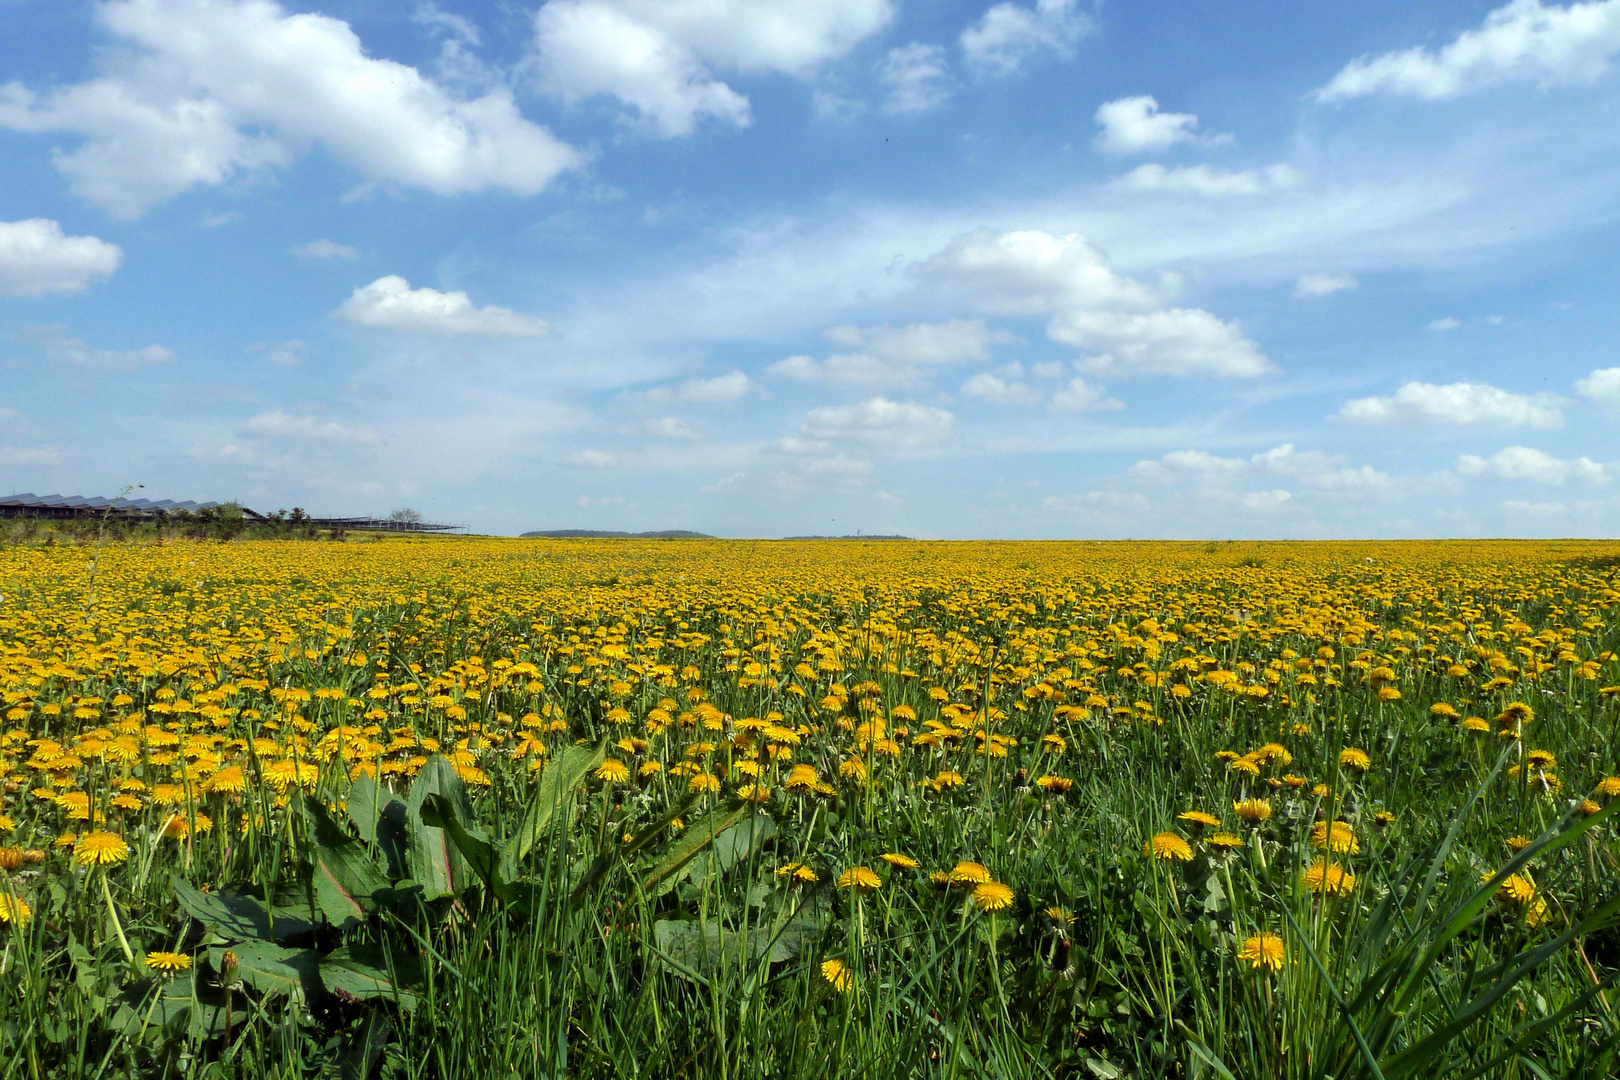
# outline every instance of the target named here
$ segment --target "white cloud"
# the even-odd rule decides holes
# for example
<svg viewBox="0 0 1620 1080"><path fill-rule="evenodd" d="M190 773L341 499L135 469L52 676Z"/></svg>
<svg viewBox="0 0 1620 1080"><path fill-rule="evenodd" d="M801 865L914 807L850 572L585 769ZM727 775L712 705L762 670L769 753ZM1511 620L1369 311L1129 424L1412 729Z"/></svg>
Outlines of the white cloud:
<svg viewBox="0 0 1620 1080"><path fill-rule="evenodd" d="M1203 309L1174 308L1150 313L1106 312L1072 312L1055 317L1048 333L1056 340L1098 353L1080 362L1081 370L1100 375L1165 374L1183 376L1253 377L1275 370L1267 359L1241 332L1238 324L1225 322Z"/></svg>
<svg viewBox="0 0 1620 1080"><path fill-rule="evenodd" d="M1562 486L1571 481L1587 484L1600 484L1606 481L1613 469L1584 456L1568 461L1557 458L1540 450L1522 446L1510 446L1487 458L1466 454L1459 457L1457 471L1462 475L1478 479L1517 482L1521 481L1547 486Z"/></svg>
<svg viewBox="0 0 1620 1080"><path fill-rule="evenodd" d="M894 449L909 449L940 441L949 435L955 421L954 415L945 409L914 402L896 402L878 397L857 404L816 408L807 413L802 429L807 438L828 443L859 443Z"/></svg>
<svg viewBox="0 0 1620 1080"><path fill-rule="evenodd" d="M1598 0L1561 7L1544 5L1538 0L1515 0L1489 14L1480 28L1467 30L1437 52L1420 47L1355 59L1313 95L1320 101L1335 101L1383 92L1438 100L1508 80L1537 80L1547 84L1589 81L1605 73L1613 56L1620 52L1620 0Z"/></svg>
<svg viewBox="0 0 1620 1080"><path fill-rule="evenodd" d="M1342 274L1320 273L1309 273L1298 278L1294 286L1293 295L1295 299L1312 299L1325 297L1341 290L1352 290L1358 288L1358 282L1354 277Z"/></svg>
<svg viewBox="0 0 1620 1080"><path fill-rule="evenodd" d="M809 459L800 464L799 471L805 475L815 477L830 477L844 479L854 479L867 476L874 470L871 462L844 454L837 454L829 457Z"/></svg>
<svg viewBox="0 0 1620 1080"><path fill-rule="evenodd" d="M926 382L935 368L959 362L987 359L991 345L1007 339L1008 335L993 333L981 320L954 320L944 323L870 327L838 326L825 331L826 338L853 351L831 354L824 362L805 355L793 356L767 367L768 374L800 381L822 381L860 385L920 386Z"/></svg>
<svg viewBox="0 0 1620 1080"><path fill-rule="evenodd" d="M55 464L61 460L62 455L52 446L39 444L40 430L25 415L13 409L0 406L0 466L17 467Z"/></svg>
<svg viewBox="0 0 1620 1080"><path fill-rule="evenodd" d="M427 287L411 289L407 279L391 274L355 289L351 297L333 312L333 316L358 325L405 332L443 336L467 334L500 338L529 338L542 336L550 330L544 321L497 306L475 308L464 291L443 292Z"/></svg>
<svg viewBox="0 0 1620 1080"><path fill-rule="evenodd" d="M1461 321L1454 317L1447 316L1434 320L1427 324L1427 329L1434 332L1442 333L1462 327Z"/></svg>
<svg viewBox="0 0 1620 1080"><path fill-rule="evenodd" d="M93 280L110 276L120 265L123 252L118 246L91 236L67 236L55 220L35 218L12 222L0 222L0 295L31 297L55 294L70 295L84 292Z"/></svg>
<svg viewBox="0 0 1620 1080"><path fill-rule="evenodd" d="M1032 8L1009 2L998 3L989 8L979 20L961 33L960 42L966 62L978 75L1005 76L1015 73L1026 59L1042 51L1049 51L1063 58L1071 57L1075 43L1095 29L1092 20L1077 9L1074 0L1038 0Z"/></svg>
<svg viewBox="0 0 1620 1080"><path fill-rule="evenodd" d="M745 397L753 385L746 375L738 370L728 374L707 379L691 379L673 388L659 388L666 394L680 400L704 404L731 404ZM662 396L655 390L654 396Z"/></svg>
<svg viewBox="0 0 1620 1080"><path fill-rule="evenodd" d="M325 239L317 239L289 249L290 253L301 258L320 260L329 260L337 259L353 261L359 257L359 253L355 248Z"/></svg>
<svg viewBox="0 0 1620 1080"><path fill-rule="evenodd" d="M284 410L276 410L255 416L242 424L240 430L243 434L265 438L298 442L355 445L373 444L379 441L377 433L365 427L346 425L333 421L321 422L307 415L290 413Z"/></svg>
<svg viewBox="0 0 1620 1080"><path fill-rule="evenodd" d="M615 467L619 462L618 457L612 453L593 449L584 449L572 454L566 459L567 463L581 468L604 469Z"/></svg>
<svg viewBox="0 0 1620 1080"><path fill-rule="evenodd" d="M1388 489L1393 483L1391 476L1369 466L1346 466L1340 458L1317 451L1299 451L1290 443L1245 458L1228 458L1197 450L1173 451L1156 460L1139 461L1126 472L1129 480L1167 485L1189 485L1202 493L1225 492L1249 480L1285 479L1298 487L1319 493L1362 492ZM1253 493L1260 501L1257 505L1277 505L1292 495L1276 496L1278 489Z"/></svg>
<svg viewBox="0 0 1620 1080"><path fill-rule="evenodd" d="M1277 509L1291 500L1292 493L1284 489L1274 489L1249 493L1243 496L1243 505L1249 509L1262 512Z"/></svg>
<svg viewBox="0 0 1620 1080"><path fill-rule="evenodd" d="M749 100L713 75L714 68L752 74L773 72L803 78L887 25L894 13L890 0L822 0L814 4L738 0L552 0L535 13L536 51L530 65L542 90L569 103L605 94L630 107L641 122L666 138L689 134L705 115L740 127L751 123Z"/></svg>
<svg viewBox="0 0 1620 1080"><path fill-rule="evenodd" d="M1487 384L1464 382L1440 385L1408 381L1391 396L1356 399L1346 403L1334 418L1352 423L1415 426L1442 425L1488 425L1496 427L1527 426L1546 429L1560 427L1563 421L1560 399L1551 394L1519 395Z"/></svg>
<svg viewBox="0 0 1620 1080"><path fill-rule="evenodd" d="M659 438L687 440L701 437L701 431L684 419L672 415L653 419L646 424L646 432Z"/></svg>
<svg viewBox="0 0 1620 1080"><path fill-rule="evenodd" d="M1041 394L1024 383L1008 380L989 373L980 373L969 378L960 388L965 395L997 404L1031 404L1040 400Z"/></svg>
<svg viewBox="0 0 1620 1080"><path fill-rule="evenodd" d="M1058 236L1035 230L1001 233L982 228L956 237L941 251L911 268L927 282L965 291L978 308L1009 314L1053 314L1046 331L1051 339L1095 353L1081 363L1082 370L1097 374L1160 374L1253 377L1272 370L1271 364L1235 323L1224 322L1205 310L1166 307L1181 283L1174 274L1163 274L1154 286L1115 272L1102 251L1078 234Z"/></svg>
<svg viewBox="0 0 1620 1080"><path fill-rule="evenodd" d="M1080 234L1054 235L1036 229L1000 233L983 227L955 237L944 249L913 267L914 272L931 284L967 290L977 307L1004 314L1038 314L1079 307L1146 309L1158 307L1180 283L1174 277L1163 278L1158 286L1146 284L1113 271L1104 252Z"/></svg>
<svg viewBox="0 0 1620 1080"><path fill-rule="evenodd" d="M946 103L950 94L948 69L943 47L914 42L890 50L877 68L879 79L888 90L883 106L883 112L896 115L917 114L933 110Z"/></svg>
<svg viewBox="0 0 1620 1080"><path fill-rule="evenodd" d="M43 341L42 346L46 356L55 362L93 368L131 368L149 364L165 363L173 359L175 354L167 347L155 345L129 350L110 350L91 347L79 338L67 336L50 336Z"/></svg>
<svg viewBox="0 0 1620 1080"><path fill-rule="evenodd" d="M251 355L263 354L266 361L275 366L282 367L296 367L302 364L307 346L302 340L289 340L280 343L270 344L261 342L248 345L244 348L244 352Z"/></svg>
<svg viewBox="0 0 1620 1080"><path fill-rule="evenodd" d="M56 153L56 165L75 192L121 217L137 217L150 206L199 185L217 185L263 169L290 164L298 152L316 145L368 179L451 195L495 189L529 196L545 188L559 172L582 165L586 156L521 115L509 90L495 87L477 97L460 97L408 65L369 56L348 23L320 14L289 14L270 0L116 0L97 8L97 22L120 46L105 51L102 76L39 96L15 81L0 87L0 126L31 133L61 132L83 137L77 148Z"/></svg>
<svg viewBox="0 0 1620 1080"><path fill-rule="evenodd" d="M1215 144L1232 141L1230 136L1217 134L1208 135L1197 132L1198 118L1193 114L1160 112L1157 102L1152 96L1142 95L1105 102L1096 110L1095 119L1101 129L1094 142L1098 149L1107 154L1123 156L1133 154L1159 152L1179 143Z"/></svg>
<svg viewBox="0 0 1620 1080"><path fill-rule="evenodd" d="M1081 377L1077 376L1053 394L1050 406L1054 412L1077 412L1119 409L1123 408L1123 403L1108 397L1105 388L1087 382Z"/></svg>
<svg viewBox="0 0 1620 1080"><path fill-rule="evenodd" d="M1273 194L1296 186L1304 179L1297 170L1283 163L1261 170L1225 171L1205 165L1171 168L1152 163L1142 165L1114 181L1112 186L1120 190L1154 192L1184 193L1207 197L1219 197Z"/></svg>
<svg viewBox="0 0 1620 1080"><path fill-rule="evenodd" d="M1609 408L1620 409L1620 367L1593 370L1587 377L1576 382L1575 387L1579 394Z"/></svg>

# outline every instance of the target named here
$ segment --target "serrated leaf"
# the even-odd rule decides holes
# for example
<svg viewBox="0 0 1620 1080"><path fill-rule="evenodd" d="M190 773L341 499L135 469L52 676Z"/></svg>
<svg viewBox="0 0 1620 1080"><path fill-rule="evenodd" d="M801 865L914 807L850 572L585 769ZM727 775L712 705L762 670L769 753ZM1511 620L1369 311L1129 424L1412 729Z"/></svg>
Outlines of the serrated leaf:
<svg viewBox="0 0 1620 1080"><path fill-rule="evenodd" d="M526 857L549 828L554 819L562 823L565 828L572 825L577 807L576 792L587 776L599 766L605 755L605 747L594 748L573 746L566 749L544 768L535 796L520 827L507 844L506 852L515 863Z"/></svg>
<svg viewBox="0 0 1620 1080"><path fill-rule="evenodd" d="M219 936L233 941L244 940L274 941L283 940L312 932L314 928L312 923L289 913L273 912L264 903L252 897L201 892L183 880L174 881L174 892L183 909Z"/></svg>

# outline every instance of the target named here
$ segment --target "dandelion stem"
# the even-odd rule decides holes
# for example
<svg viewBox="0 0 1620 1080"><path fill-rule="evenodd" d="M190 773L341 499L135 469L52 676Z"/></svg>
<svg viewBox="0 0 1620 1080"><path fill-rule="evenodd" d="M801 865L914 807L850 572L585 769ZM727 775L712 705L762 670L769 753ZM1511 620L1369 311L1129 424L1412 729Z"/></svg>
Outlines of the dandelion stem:
<svg viewBox="0 0 1620 1080"><path fill-rule="evenodd" d="M108 913L120 945L127 961L132 965L136 961L121 924L111 892L105 868L102 868L100 874L103 895L107 906Z"/></svg>

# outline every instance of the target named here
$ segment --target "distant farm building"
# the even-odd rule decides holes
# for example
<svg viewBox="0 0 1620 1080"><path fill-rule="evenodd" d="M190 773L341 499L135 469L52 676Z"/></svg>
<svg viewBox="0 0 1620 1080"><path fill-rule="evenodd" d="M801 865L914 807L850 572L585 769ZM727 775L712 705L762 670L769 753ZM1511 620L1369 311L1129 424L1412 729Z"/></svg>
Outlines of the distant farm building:
<svg viewBox="0 0 1620 1080"><path fill-rule="evenodd" d="M266 514L236 504L208 502L49 495L22 494L0 497L0 518L29 518L55 520L83 519L152 522L181 518L208 517L234 505L248 522L255 524L286 524L299 527L363 531L426 532L441 533L461 530L465 526L408 519L361 516L322 517L306 515L302 512Z"/></svg>

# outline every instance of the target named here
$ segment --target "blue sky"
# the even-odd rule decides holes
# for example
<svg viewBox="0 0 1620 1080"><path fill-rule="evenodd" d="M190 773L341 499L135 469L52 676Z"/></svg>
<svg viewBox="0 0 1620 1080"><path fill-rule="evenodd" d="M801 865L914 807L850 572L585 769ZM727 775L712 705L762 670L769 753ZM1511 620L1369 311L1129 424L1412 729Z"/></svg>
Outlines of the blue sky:
<svg viewBox="0 0 1620 1080"><path fill-rule="evenodd" d="M283 4L259 0L0 0L0 490L102 495L142 482L149 497L235 499L255 509L378 514L403 506L495 534L542 528L687 528L734 537L893 531L921 537L1616 536L1620 517L1620 3L1144 3L701 0Z"/></svg>

